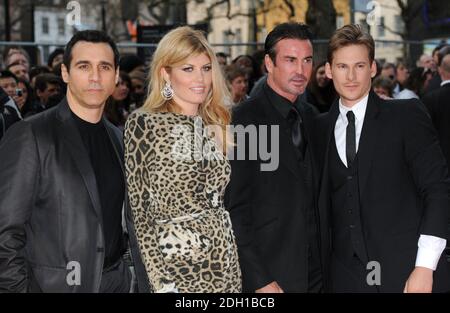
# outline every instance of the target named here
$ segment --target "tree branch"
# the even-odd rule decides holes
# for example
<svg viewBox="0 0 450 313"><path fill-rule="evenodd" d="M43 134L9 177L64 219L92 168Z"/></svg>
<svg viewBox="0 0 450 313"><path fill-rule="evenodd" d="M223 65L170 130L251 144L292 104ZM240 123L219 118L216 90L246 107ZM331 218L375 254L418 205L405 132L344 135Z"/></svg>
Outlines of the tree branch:
<svg viewBox="0 0 450 313"><path fill-rule="evenodd" d="M228 0L220 0L210 5L207 9L207 20L208 22L212 19L214 18L213 13L214 8L221 5L225 3L227 4L227 16L229 15L230 11L230 1Z"/></svg>
<svg viewBox="0 0 450 313"><path fill-rule="evenodd" d="M406 6L403 2L403 0L396 0L396 1L402 12L405 11L406 11L407 5Z"/></svg>
<svg viewBox="0 0 450 313"><path fill-rule="evenodd" d="M283 3L289 8L290 12L289 18L290 17L295 17L295 8L293 4L288 0L283 0Z"/></svg>
<svg viewBox="0 0 450 313"><path fill-rule="evenodd" d="M401 32L399 32L394 30L388 26L384 24L381 26L386 30L393 34L398 35L402 37L403 40L405 36L405 34Z"/></svg>

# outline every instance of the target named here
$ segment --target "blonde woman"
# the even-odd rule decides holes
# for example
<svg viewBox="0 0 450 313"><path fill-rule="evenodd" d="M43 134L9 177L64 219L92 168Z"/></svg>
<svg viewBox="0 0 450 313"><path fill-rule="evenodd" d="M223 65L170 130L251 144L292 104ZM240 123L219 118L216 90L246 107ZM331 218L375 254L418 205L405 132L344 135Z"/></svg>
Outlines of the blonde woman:
<svg viewBox="0 0 450 313"><path fill-rule="evenodd" d="M235 242L228 213L223 207L223 195L230 176L230 165L225 156L226 146L225 127L230 123L230 115L223 103L229 96L220 68L213 51L202 33L187 27L179 27L162 38L154 54L150 70L150 92L142 108L129 116L125 129L125 158L128 190L138 242L153 292L241 292L241 275Z"/></svg>

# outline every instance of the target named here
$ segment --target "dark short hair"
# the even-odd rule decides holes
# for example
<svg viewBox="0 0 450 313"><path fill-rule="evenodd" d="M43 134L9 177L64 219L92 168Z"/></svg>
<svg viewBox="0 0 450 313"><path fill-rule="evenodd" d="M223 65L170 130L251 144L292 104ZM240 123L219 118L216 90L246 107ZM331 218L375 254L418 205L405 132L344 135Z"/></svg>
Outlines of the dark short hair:
<svg viewBox="0 0 450 313"><path fill-rule="evenodd" d="M40 74L46 73L50 73L51 72L49 68L46 66L35 66L31 68L29 72L30 81L35 77Z"/></svg>
<svg viewBox="0 0 450 313"><path fill-rule="evenodd" d="M226 54L223 52L218 52L216 53L216 57L228 58L226 57L228 57L227 54Z"/></svg>
<svg viewBox="0 0 450 313"><path fill-rule="evenodd" d="M72 59L72 50L76 43L82 41L94 43L106 43L110 46L113 51L114 55L114 64L116 69L119 64L120 55L116 45L112 38L102 31L94 30L87 30L81 31L76 33L70 40L67 44L65 48L63 59L63 63L66 67L69 72L70 68L70 63Z"/></svg>
<svg viewBox="0 0 450 313"><path fill-rule="evenodd" d="M234 64L227 66L224 71L226 80L230 83L236 78L241 76L246 77L247 75L247 71L244 69Z"/></svg>
<svg viewBox="0 0 450 313"><path fill-rule="evenodd" d="M329 42L327 55L327 59L330 64L332 63L333 55L335 51L344 47L352 45L362 45L366 47L368 51L369 60L372 64L375 54L375 45L374 41L372 37L367 31L363 29L361 25L353 24L348 24L339 29L335 31L331 38Z"/></svg>
<svg viewBox="0 0 450 313"><path fill-rule="evenodd" d="M440 52L438 51L447 45L445 44L440 44L434 48L432 52L432 56L434 57L434 55L436 52Z"/></svg>
<svg viewBox="0 0 450 313"><path fill-rule="evenodd" d="M119 74L120 79L126 83L129 89L130 88L131 90L132 85L131 78L129 74L130 73L128 73L124 71L120 71Z"/></svg>
<svg viewBox="0 0 450 313"><path fill-rule="evenodd" d="M388 91L389 98L390 97L394 96L393 95L394 86L392 81L386 77L380 76L376 78L375 78L372 83L372 88L378 87L383 88Z"/></svg>
<svg viewBox="0 0 450 313"><path fill-rule="evenodd" d="M444 57L448 54L450 54L450 45L445 45L447 46L443 46L440 50L439 48L438 57L438 64L436 65L440 66Z"/></svg>
<svg viewBox="0 0 450 313"><path fill-rule="evenodd" d="M53 60L59 55L62 54L64 55L64 49L62 48L56 48L56 49L51 52L48 58L48 63L46 64L50 67L52 67Z"/></svg>
<svg viewBox="0 0 450 313"><path fill-rule="evenodd" d="M18 82L18 77L10 71L8 70L3 70L1 71L0 72L0 79L9 78L13 78L16 82L17 84Z"/></svg>
<svg viewBox="0 0 450 313"><path fill-rule="evenodd" d="M393 69L395 74L397 73L397 68L395 64L389 62L385 62L382 67L382 71L383 70Z"/></svg>
<svg viewBox="0 0 450 313"><path fill-rule="evenodd" d="M145 63L138 55L134 54L125 54L121 56L120 61L120 67L121 71L125 71L125 72L129 73L138 67L145 65Z"/></svg>
<svg viewBox="0 0 450 313"><path fill-rule="evenodd" d="M43 73L45 74L40 74L36 76L35 87L36 91L38 90L42 92L46 90L48 84L52 84L61 86L62 84L62 80L57 76L53 74L49 73Z"/></svg>
<svg viewBox="0 0 450 313"><path fill-rule="evenodd" d="M404 83L404 87L413 91L420 97L424 87L424 83L426 79L426 75L431 72L431 70L423 68L424 67L418 67L413 69L412 69L409 76Z"/></svg>
<svg viewBox="0 0 450 313"><path fill-rule="evenodd" d="M276 44L280 41L284 39L288 39L307 40L312 41L312 34L309 28L306 24L293 22L286 22L278 25L270 32L266 38L265 43L264 50L265 48L265 54L269 55L274 64L276 59Z"/></svg>
<svg viewBox="0 0 450 313"><path fill-rule="evenodd" d="M405 68L409 69L409 65L407 61L405 60L398 60L396 64L395 65L397 70L400 66L406 67Z"/></svg>

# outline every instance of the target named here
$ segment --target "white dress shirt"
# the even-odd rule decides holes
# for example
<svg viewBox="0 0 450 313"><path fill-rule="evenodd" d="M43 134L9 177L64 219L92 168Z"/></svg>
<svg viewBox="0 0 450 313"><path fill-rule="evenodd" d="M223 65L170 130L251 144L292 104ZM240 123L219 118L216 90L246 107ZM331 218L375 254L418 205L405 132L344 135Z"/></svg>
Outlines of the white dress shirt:
<svg viewBox="0 0 450 313"><path fill-rule="evenodd" d="M450 83L450 80L444 80L446 81L442 81L440 85L441 87L449 83Z"/></svg>
<svg viewBox="0 0 450 313"><path fill-rule="evenodd" d="M360 138L363 126L367 105L369 95L367 95L356 104L350 108L343 105L341 98L339 101L339 109L340 113L337 119L334 132L337 151L342 162L347 166L346 151L346 128L348 124L347 116L346 115L348 111L353 111L355 118L356 144L356 152L358 151ZM421 234L418 243L418 250L415 265L435 270L441 255L446 246L446 239L428 235Z"/></svg>

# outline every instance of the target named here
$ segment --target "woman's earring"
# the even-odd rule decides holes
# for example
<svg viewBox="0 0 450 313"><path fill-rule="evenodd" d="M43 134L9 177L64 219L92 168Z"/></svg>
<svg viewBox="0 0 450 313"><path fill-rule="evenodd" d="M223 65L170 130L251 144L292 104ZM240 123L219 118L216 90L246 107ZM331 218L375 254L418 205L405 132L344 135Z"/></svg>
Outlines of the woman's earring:
<svg viewBox="0 0 450 313"><path fill-rule="evenodd" d="M173 98L174 92L170 84L171 83L166 82L162 90L161 89L161 94L165 101L170 100Z"/></svg>

